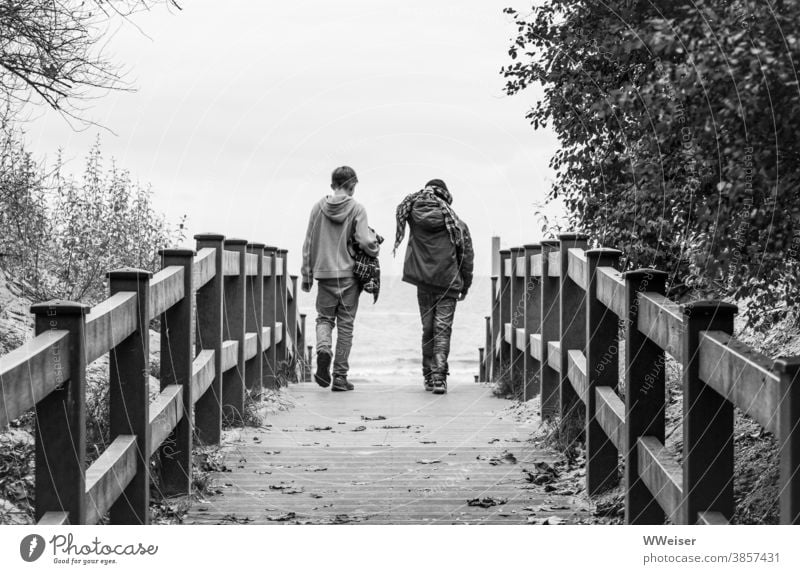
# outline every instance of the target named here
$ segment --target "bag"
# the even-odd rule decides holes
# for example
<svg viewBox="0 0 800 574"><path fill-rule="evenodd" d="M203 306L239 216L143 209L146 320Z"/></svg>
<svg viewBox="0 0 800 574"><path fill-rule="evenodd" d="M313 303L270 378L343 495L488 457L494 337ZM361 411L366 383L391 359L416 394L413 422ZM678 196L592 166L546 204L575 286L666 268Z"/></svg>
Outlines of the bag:
<svg viewBox="0 0 800 574"><path fill-rule="evenodd" d="M378 258L366 254L360 247L355 240L354 235L351 234L349 242L352 257L354 261L353 274L360 286L362 290L373 295L373 303L377 302L380 289L380 267ZM376 234L377 241L379 245L383 243L384 239L381 235Z"/></svg>

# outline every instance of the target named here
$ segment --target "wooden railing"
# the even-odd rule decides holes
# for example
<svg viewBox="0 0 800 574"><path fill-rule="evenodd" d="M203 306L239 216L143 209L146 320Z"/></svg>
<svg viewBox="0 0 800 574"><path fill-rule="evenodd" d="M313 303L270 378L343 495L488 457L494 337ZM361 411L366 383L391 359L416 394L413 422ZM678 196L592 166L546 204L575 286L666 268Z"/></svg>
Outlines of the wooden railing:
<svg viewBox="0 0 800 574"><path fill-rule="evenodd" d="M35 518L42 524L95 524L108 514L111 524L145 524L149 523L150 457L161 449L162 491L170 494L191 493L192 444L219 444L223 422L242 424L246 401L266 388L276 388L294 360L301 362L301 377L309 377L305 339L305 316L297 313L297 277L287 275L287 250L212 234L196 235L197 251L182 249L162 250L162 270L154 275L144 270L128 269L109 272L110 297L92 308L76 302L56 301L34 305L36 337L0 359L0 429L33 407L36 415ZM110 443L98 459L86 469L86 366L109 353ZM149 396L149 323L153 318L160 318L160 394L152 401Z"/></svg>
<svg viewBox="0 0 800 574"><path fill-rule="evenodd" d="M525 400L540 394L542 419L556 421L565 429L576 423L584 429L586 445L586 491L593 496L617 484L621 453L624 470L625 519L628 524L660 524L666 520L681 524L727 524L734 514L734 408L738 408L776 436L780 451L780 522L800 525L800 357L771 360L732 337L735 305L716 301L697 301L680 305L665 297L666 273L653 269L619 272L620 250L587 248L587 236L565 233L556 239L499 252L500 276L492 278L492 311L486 319L485 346L479 350L481 380L497 381L507 377L520 387ZM665 449L665 365L667 353L682 367L683 415L682 461L678 463ZM619 347L624 344L624 398L619 394ZM584 420L574 420L579 412L585 412Z"/></svg>

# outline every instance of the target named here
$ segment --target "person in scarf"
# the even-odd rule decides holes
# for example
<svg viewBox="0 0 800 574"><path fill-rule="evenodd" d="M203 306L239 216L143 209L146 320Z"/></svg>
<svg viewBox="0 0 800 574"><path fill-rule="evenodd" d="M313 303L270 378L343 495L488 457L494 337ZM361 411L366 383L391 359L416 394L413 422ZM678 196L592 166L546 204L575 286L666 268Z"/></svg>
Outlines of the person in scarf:
<svg viewBox="0 0 800 574"><path fill-rule="evenodd" d="M438 394L447 393L448 359L456 302L465 298L472 284L474 252L468 227L456 214L452 208L453 197L442 179L435 179L428 182L422 190L409 195L398 205L396 213L397 227L393 254L403 241L407 224L410 230L409 239L404 261L403 280L417 287L417 295L422 325L422 364L425 390Z"/></svg>

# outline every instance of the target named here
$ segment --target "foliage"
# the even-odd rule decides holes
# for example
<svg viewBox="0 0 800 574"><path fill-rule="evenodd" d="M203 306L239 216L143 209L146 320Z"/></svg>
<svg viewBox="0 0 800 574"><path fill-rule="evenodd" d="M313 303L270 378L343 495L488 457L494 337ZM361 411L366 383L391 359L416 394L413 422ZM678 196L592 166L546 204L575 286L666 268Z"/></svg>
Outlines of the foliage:
<svg viewBox="0 0 800 574"><path fill-rule="evenodd" d="M158 250L183 240L184 220L176 226L170 225L152 205L152 190L133 181L128 171L119 169L112 159L106 169L99 139L89 152L81 180L67 174L60 156L52 172L48 173L31 158L16 132L6 131L0 162L0 250L6 255L0 262L11 277L20 281L30 297L40 300L49 299L77 300L91 304L106 297L105 273L114 268L133 267L155 270L158 266Z"/></svg>
<svg viewBox="0 0 800 574"><path fill-rule="evenodd" d="M794 62L800 61L800 5L771 0L697 0L693 2L643 3L630 1L549 0L526 15L507 9L518 31L508 52L512 62L503 68L507 94L517 94L532 84L542 84L545 94L526 115L535 129L549 125L560 139L560 148L550 161L557 174L550 196L564 202L574 227L626 252L628 266L654 266L672 272L671 285L692 290L694 295L750 298L750 318L758 322L770 317L765 311L790 309L800 298L797 282L800 239L800 196L794 192L800 175L800 125L800 102Z"/></svg>
<svg viewBox="0 0 800 574"><path fill-rule="evenodd" d="M0 97L4 103L19 107L32 99L40 101L72 117L76 117L75 103L90 98L92 89L120 89L126 87L119 68L106 58L103 51L105 42L113 30L112 24L116 20L129 18L139 12L149 10L156 5L163 3L169 7L180 8L175 0L95 0L90 2L73 0L55 2L48 0L0 0Z"/></svg>

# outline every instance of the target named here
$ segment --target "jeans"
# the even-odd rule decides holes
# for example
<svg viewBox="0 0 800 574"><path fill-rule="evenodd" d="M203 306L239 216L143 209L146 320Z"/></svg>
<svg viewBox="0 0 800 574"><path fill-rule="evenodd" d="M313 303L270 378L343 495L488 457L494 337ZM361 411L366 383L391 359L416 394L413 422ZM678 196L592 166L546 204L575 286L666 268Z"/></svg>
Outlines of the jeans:
<svg viewBox="0 0 800 574"><path fill-rule="evenodd" d="M417 295L422 324L422 355L423 377L444 380L449 373L448 359L454 314L457 300L453 297L446 296L418 288Z"/></svg>
<svg viewBox="0 0 800 574"><path fill-rule="evenodd" d="M348 361L352 343L354 323L359 301L360 287L356 279L351 277L338 279L318 279L318 288L316 308L318 314L316 322L317 353L324 352L334 355L333 370L333 375L346 377L349 369ZM337 327L337 334L336 353L332 352L332 335L334 327Z"/></svg>

